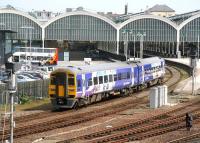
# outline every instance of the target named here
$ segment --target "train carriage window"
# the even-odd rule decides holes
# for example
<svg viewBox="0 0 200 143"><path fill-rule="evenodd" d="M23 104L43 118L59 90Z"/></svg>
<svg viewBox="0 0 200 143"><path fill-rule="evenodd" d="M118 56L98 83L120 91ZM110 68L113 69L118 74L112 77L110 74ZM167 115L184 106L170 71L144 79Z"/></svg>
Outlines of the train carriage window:
<svg viewBox="0 0 200 143"><path fill-rule="evenodd" d="M99 76L99 84L103 84L103 76Z"/></svg>
<svg viewBox="0 0 200 143"><path fill-rule="evenodd" d="M73 74L68 74L68 85L74 86L75 85L74 76Z"/></svg>
<svg viewBox="0 0 200 143"><path fill-rule="evenodd" d="M109 82L113 82L113 76L111 75L109 75Z"/></svg>
<svg viewBox="0 0 200 143"><path fill-rule="evenodd" d="M127 79L130 79L130 72L127 72Z"/></svg>
<svg viewBox="0 0 200 143"><path fill-rule="evenodd" d="M77 81L77 86L80 87L81 87L81 80L79 78Z"/></svg>
<svg viewBox="0 0 200 143"><path fill-rule="evenodd" d="M92 86L92 79L90 79L92 78L88 79L88 86Z"/></svg>
<svg viewBox="0 0 200 143"><path fill-rule="evenodd" d="M98 83L98 78L96 77L93 78L94 85L97 85Z"/></svg>
<svg viewBox="0 0 200 143"><path fill-rule="evenodd" d="M122 78L122 74L120 73L118 73L118 80L121 80Z"/></svg>
<svg viewBox="0 0 200 143"><path fill-rule="evenodd" d="M121 76L122 81L123 79L127 79L127 73L122 73Z"/></svg>
<svg viewBox="0 0 200 143"><path fill-rule="evenodd" d="M104 77L104 83L107 83L108 81L108 76L106 74Z"/></svg>
<svg viewBox="0 0 200 143"><path fill-rule="evenodd" d="M119 80L117 78L117 76L118 75L114 74L114 81L115 81Z"/></svg>

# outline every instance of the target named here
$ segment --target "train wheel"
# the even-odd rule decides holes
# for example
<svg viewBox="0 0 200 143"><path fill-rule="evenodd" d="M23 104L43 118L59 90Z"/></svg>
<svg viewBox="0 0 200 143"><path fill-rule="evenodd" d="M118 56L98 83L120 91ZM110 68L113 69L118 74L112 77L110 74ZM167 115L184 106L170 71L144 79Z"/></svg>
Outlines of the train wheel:
<svg viewBox="0 0 200 143"><path fill-rule="evenodd" d="M129 91L129 89L125 89L125 91L124 95L127 96L130 94Z"/></svg>
<svg viewBox="0 0 200 143"><path fill-rule="evenodd" d="M160 85L162 84L162 80L160 79L158 79L157 84Z"/></svg>
<svg viewBox="0 0 200 143"><path fill-rule="evenodd" d="M106 95L106 99L107 99L111 96L110 95L109 93L106 93L105 97Z"/></svg>
<svg viewBox="0 0 200 143"><path fill-rule="evenodd" d="M87 104L91 104L91 97L89 96L87 96Z"/></svg>
<svg viewBox="0 0 200 143"><path fill-rule="evenodd" d="M102 93L102 99L103 101L108 99L109 98L109 94L108 93L104 93L103 95Z"/></svg>
<svg viewBox="0 0 200 143"><path fill-rule="evenodd" d="M147 88L148 88L152 85L151 84L149 81L147 84Z"/></svg>
<svg viewBox="0 0 200 143"><path fill-rule="evenodd" d="M136 88L137 92L140 91L140 86L137 86L137 90Z"/></svg>
<svg viewBox="0 0 200 143"><path fill-rule="evenodd" d="M55 112L60 111L60 108L58 107L54 107L52 110L52 112Z"/></svg>
<svg viewBox="0 0 200 143"><path fill-rule="evenodd" d="M135 90L134 88L130 88L130 93L133 94Z"/></svg>
<svg viewBox="0 0 200 143"><path fill-rule="evenodd" d="M78 110L79 106L79 104L77 100L74 104L73 109Z"/></svg>

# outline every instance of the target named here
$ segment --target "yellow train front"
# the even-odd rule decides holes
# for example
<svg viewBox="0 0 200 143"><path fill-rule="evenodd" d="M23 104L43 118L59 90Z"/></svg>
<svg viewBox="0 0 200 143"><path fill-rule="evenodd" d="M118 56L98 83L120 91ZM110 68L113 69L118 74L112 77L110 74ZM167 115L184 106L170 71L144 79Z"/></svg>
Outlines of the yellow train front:
<svg viewBox="0 0 200 143"><path fill-rule="evenodd" d="M57 69L51 73L49 89L49 95L51 100L52 106L53 104L54 109L67 108L72 108L76 103L76 98L75 100L76 94L76 77L74 73L68 69Z"/></svg>

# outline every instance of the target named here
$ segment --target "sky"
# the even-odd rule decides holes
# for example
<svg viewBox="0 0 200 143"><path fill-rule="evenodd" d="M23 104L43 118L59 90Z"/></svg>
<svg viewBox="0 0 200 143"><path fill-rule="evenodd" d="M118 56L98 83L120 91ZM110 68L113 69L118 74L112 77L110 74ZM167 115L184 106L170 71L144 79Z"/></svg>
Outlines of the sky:
<svg viewBox="0 0 200 143"><path fill-rule="evenodd" d="M128 3L128 12L132 13L136 13L151 7L157 4L165 4L167 5L176 11L176 15L177 14L193 11L196 10L200 10L200 0L0 0L0 7L2 7L8 5L8 4L13 6L17 8L18 9L25 11L38 10L44 10L56 12L64 12L66 8L76 8L81 6L85 8L86 10L100 12L111 12L120 14L124 13L124 5Z"/></svg>

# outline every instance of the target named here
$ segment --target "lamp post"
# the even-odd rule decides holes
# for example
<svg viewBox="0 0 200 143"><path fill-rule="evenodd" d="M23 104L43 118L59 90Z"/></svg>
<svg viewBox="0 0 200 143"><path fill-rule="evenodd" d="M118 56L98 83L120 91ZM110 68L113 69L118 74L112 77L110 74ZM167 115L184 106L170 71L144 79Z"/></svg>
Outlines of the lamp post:
<svg viewBox="0 0 200 143"><path fill-rule="evenodd" d="M197 58L199 61L199 33L198 35L198 45L197 49L198 47L197 54Z"/></svg>
<svg viewBox="0 0 200 143"><path fill-rule="evenodd" d="M184 42L185 37L184 34L182 34L183 38L183 57L185 53L184 46L185 48L184 44L185 40Z"/></svg>
<svg viewBox="0 0 200 143"><path fill-rule="evenodd" d="M1 51L0 58L0 67L3 62L5 52L4 54L4 48L2 49L3 51ZM4 23L0 23L1 28L2 30L4 26L5 28L5 24Z"/></svg>
<svg viewBox="0 0 200 143"><path fill-rule="evenodd" d="M134 38L134 61L135 59L135 36L137 35L134 34L134 30L126 29L121 32L125 35L124 45L126 47L124 49L124 53L126 57L126 62L128 58L127 53L128 55L128 47L129 37L131 34ZM130 52L129 53L130 55Z"/></svg>
<svg viewBox="0 0 200 143"><path fill-rule="evenodd" d="M135 36L137 35L133 35L134 37L134 61L136 56L135 55L136 50L135 47Z"/></svg>
<svg viewBox="0 0 200 143"><path fill-rule="evenodd" d="M28 34L29 34L30 44L29 46L30 50L29 48L30 52L30 62L32 62L32 51L31 46L32 34L32 30L34 30L34 27L28 26L23 26L19 28L24 29L28 30L26 32L27 43L26 41L26 47L27 49L28 38ZM25 57L26 59L25 60L27 65L27 52ZM30 30L30 31L29 32L29 30ZM27 51L27 50L26 49L26 51ZM30 65L31 67L31 64Z"/></svg>
<svg viewBox="0 0 200 143"><path fill-rule="evenodd" d="M146 32L141 33L139 32L138 31L137 36L141 37L140 38L140 58L143 58L143 45L144 37L146 36Z"/></svg>
<svg viewBox="0 0 200 143"><path fill-rule="evenodd" d="M125 36L124 41L124 54L126 58L126 62L127 61L127 57L128 43L128 34L127 30L125 30L122 32Z"/></svg>

